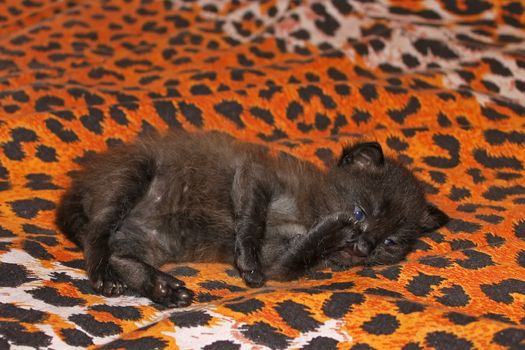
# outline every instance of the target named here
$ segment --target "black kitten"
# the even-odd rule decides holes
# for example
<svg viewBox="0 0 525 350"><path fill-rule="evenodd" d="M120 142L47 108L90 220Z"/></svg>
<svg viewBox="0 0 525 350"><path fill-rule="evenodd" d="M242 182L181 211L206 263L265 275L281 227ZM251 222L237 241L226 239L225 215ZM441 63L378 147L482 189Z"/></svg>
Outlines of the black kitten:
<svg viewBox="0 0 525 350"><path fill-rule="evenodd" d="M426 203L421 185L410 172L394 160L384 157L379 143L359 143L345 148L338 163L325 173L309 163L286 155L270 155L265 147L241 142L221 133L171 133L166 136L144 140L96 156L74 178L71 188L64 194L57 212L57 224L68 237L84 248L88 274L95 289L105 295L119 295L128 287L162 304L184 306L191 303L194 294L184 287L182 282L157 268L168 262L227 262L235 265L248 286L254 287L263 286L265 279L288 280L298 278L309 269L322 265L386 264L401 261L410 249L412 240L422 232L437 229L449 219L442 211Z"/></svg>

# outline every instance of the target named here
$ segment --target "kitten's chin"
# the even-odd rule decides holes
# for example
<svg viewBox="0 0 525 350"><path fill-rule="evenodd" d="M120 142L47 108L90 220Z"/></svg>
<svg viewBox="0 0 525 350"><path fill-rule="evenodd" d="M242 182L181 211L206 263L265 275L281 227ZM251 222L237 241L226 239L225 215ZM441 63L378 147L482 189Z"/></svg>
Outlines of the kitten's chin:
<svg viewBox="0 0 525 350"><path fill-rule="evenodd" d="M362 265L367 257L355 255L351 250L341 250L331 255L329 259L330 263L342 267L349 267L357 265Z"/></svg>

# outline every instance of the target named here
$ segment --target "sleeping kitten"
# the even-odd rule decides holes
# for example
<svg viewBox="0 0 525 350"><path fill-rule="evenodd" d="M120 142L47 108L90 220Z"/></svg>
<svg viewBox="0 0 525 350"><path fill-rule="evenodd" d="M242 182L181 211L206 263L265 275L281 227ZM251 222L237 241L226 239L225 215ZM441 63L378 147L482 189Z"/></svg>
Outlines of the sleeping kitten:
<svg viewBox="0 0 525 350"><path fill-rule="evenodd" d="M287 280L298 278L310 269L329 264L348 266L359 264L386 264L400 262L411 248L411 242L422 232L433 230L445 224L448 219L444 213L426 202L421 185L409 171L394 160L385 157L379 144L374 142L360 143L345 147L338 162L327 171L322 171L311 164L286 155L270 155L265 147L238 141L224 134L173 132L165 136L153 138L111 150L95 157L73 178L72 186L63 196L57 212L57 224L66 235L84 249L88 274L95 290L109 296L120 295L127 287L159 303L181 307L191 304L194 293L183 286L183 282L158 269L167 262L225 262L234 264L249 287L262 287L266 279Z"/></svg>

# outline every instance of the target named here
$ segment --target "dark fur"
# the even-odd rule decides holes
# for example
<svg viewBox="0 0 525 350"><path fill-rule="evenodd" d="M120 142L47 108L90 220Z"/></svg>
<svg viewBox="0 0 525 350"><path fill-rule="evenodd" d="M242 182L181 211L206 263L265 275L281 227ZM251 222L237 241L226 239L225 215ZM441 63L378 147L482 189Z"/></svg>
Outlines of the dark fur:
<svg viewBox="0 0 525 350"><path fill-rule="evenodd" d="M385 157L378 143L362 143L346 147L338 163L325 173L309 163L285 155L271 156L264 147L237 141L227 135L216 133L171 133L166 136L144 140L96 156L74 177L72 186L64 195L57 212L57 224L68 237L84 248L88 274L95 289L107 295L119 295L128 287L160 303L181 306L189 305L193 295L180 281L157 269L165 263L191 261L234 263L247 285L254 287L263 285L266 278L281 280L296 279L315 266L330 264L344 265L396 263L404 258L417 234L440 227L448 220L446 215L426 202L420 184L410 172L393 160ZM354 213L356 205L367 213L366 219L358 222Z"/></svg>

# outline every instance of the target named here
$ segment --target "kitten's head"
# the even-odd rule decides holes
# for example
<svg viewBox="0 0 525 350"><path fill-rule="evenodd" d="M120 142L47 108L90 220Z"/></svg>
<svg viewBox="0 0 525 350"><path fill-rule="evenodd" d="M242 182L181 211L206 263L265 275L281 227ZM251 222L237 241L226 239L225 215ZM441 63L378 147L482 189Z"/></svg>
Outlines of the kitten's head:
<svg viewBox="0 0 525 350"><path fill-rule="evenodd" d="M376 142L365 142L344 147L342 154L337 164L328 173L329 183L334 184L333 203L334 209L352 213L356 222L355 229L349 230L348 238L340 250L328 259L334 264L346 266L360 264L389 264L401 261L409 251L415 238L425 232L433 231L447 223L449 219L447 215L426 201L422 185L411 172L395 160L385 157L380 145Z"/></svg>

